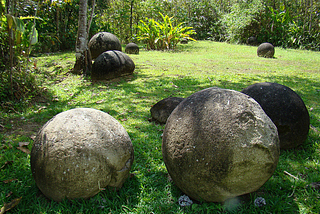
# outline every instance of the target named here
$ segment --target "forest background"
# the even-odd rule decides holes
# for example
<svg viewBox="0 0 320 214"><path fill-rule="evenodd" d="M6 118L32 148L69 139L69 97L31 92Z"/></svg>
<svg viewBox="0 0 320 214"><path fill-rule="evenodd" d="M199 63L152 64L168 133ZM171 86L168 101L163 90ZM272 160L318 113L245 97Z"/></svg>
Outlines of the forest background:
<svg viewBox="0 0 320 214"><path fill-rule="evenodd" d="M101 31L111 32L119 38L123 44L130 42L138 42L139 34L139 23L151 18L161 23L161 14L171 17L174 24L182 24L191 27L197 32L192 37L197 40L209 40L234 43L245 43L249 37L256 37L258 43L269 42L277 47L288 48L295 48L320 51L320 2L315 0L185 0L88 0L88 19L94 7L93 17L88 38ZM20 101L27 98L22 96L33 96L29 91L35 91L33 77L29 73L29 56L51 52L75 50L78 26L79 8L79 0L0 0L0 14L1 18L0 31L0 99L2 103L13 100Z"/></svg>

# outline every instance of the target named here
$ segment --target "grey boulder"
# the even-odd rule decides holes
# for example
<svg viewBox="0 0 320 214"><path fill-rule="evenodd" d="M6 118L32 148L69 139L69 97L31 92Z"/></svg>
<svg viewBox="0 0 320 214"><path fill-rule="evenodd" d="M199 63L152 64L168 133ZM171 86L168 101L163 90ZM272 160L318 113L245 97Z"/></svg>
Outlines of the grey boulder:
<svg viewBox="0 0 320 214"><path fill-rule="evenodd" d="M211 202L222 202L230 198L256 191L271 177L276 168L279 158L279 140L276 127L257 102L249 96L237 91L215 88L208 88L193 94L180 103L173 111L167 121L163 135L162 149L163 159L169 174L174 182L182 191L193 199Z"/></svg>
<svg viewBox="0 0 320 214"><path fill-rule="evenodd" d="M34 143L31 153L31 166L32 174L38 187L45 196L53 200L58 201L65 199L89 198L108 186L117 189L121 188L123 184L128 177L134 158L134 153L132 144L128 134L118 121L106 113L94 109L86 108L76 108L58 114L45 124L39 132Z"/></svg>

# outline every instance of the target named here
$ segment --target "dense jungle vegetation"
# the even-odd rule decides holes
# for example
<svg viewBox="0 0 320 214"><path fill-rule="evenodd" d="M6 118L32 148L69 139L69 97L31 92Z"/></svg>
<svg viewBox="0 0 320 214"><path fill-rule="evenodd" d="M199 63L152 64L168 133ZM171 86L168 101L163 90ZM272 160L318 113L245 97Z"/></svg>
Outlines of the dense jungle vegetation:
<svg viewBox="0 0 320 214"><path fill-rule="evenodd" d="M172 23L190 27L196 32L191 36L197 40L209 40L234 43L245 43L248 38L252 36L257 38L258 43L269 42L278 47L306 49L320 51L320 2L315 0L204 0L94 0L88 2L88 18L94 8L93 18L89 34L89 38L98 32L105 31L113 33L120 39L123 44L130 42L137 42L141 32L140 23L152 18L152 19L159 22L163 21L161 15L172 17ZM13 101L21 103L31 99L38 91L32 73L32 67L36 67L36 62L30 62L30 56L43 53L74 50L77 36L79 9L79 0L1 0L0 9L1 22L0 27L0 98L2 107L11 106Z"/></svg>

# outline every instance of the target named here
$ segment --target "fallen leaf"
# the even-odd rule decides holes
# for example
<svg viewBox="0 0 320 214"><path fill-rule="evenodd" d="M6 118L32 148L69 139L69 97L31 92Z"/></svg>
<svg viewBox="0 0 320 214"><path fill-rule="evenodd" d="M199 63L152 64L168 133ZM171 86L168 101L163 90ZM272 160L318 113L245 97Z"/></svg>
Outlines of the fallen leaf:
<svg viewBox="0 0 320 214"><path fill-rule="evenodd" d="M24 147L18 147L16 148L23 152L27 154L30 154L31 153L29 149Z"/></svg>
<svg viewBox="0 0 320 214"><path fill-rule="evenodd" d="M8 165L10 165L14 162L12 161L6 161L4 165L3 166L2 165L0 169L2 169Z"/></svg>
<svg viewBox="0 0 320 214"><path fill-rule="evenodd" d="M17 198L13 200L9 203L4 203L4 204L0 211L0 214L3 214L16 206L17 206L22 198L22 197L18 198Z"/></svg>
<svg viewBox="0 0 320 214"><path fill-rule="evenodd" d="M15 178L13 179L4 180L3 182L7 184L8 183L18 180L18 179Z"/></svg>
<svg viewBox="0 0 320 214"><path fill-rule="evenodd" d="M7 198L10 197L13 193L11 190L6 196Z"/></svg>
<svg viewBox="0 0 320 214"><path fill-rule="evenodd" d="M19 142L19 147L27 146L31 143L28 142Z"/></svg>
<svg viewBox="0 0 320 214"><path fill-rule="evenodd" d="M100 104L104 102L106 100L102 99L104 100L100 100L96 102L96 104Z"/></svg>
<svg viewBox="0 0 320 214"><path fill-rule="evenodd" d="M123 121L127 121L127 119L125 118L119 120Z"/></svg>

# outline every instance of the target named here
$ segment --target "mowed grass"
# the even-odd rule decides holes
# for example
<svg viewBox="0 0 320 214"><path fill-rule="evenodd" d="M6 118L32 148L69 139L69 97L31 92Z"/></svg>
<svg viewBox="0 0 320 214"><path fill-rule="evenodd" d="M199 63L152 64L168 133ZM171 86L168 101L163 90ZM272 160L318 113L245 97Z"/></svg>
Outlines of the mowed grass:
<svg viewBox="0 0 320 214"><path fill-rule="evenodd" d="M33 59L36 64L34 72L44 92L36 102L21 112L0 112L0 207L16 198L22 197L20 203L7 213L320 213L320 190L314 187L314 182L320 182L319 168L320 148L320 53L316 52L276 48L275 59L258 58L256 54L257 47L204 41L199 41L179 46L179 50L165 52L140 50L140 55L129 55L135 63L136 69L132 76L108 82L92 82L85 77L73 75L68 72L75 61L74 53L57 53L40 56ZM273 176L256 192L240 197L226 203L214 203L196 202L190 207L179 207L178 200L183 194L170 179L162 159L161 145L164 126L149 121L150 117L150 108L159 101L170 96L187 97L195 92L210 87L219 87L240 91L247 86L259 82L274 82L288 86L301 96L310 114L311 127L308 138L304 145L295 149L281 152L279 164ZM31 174L30 165L30 155L18 149L20 142L30 143L23 148L31 149L34 138L41 126L58 113L77 107L89 107L107 112L121 123L127 131L133 143L135 159L130 176L120 191L114 192L107 189L88 200L66 200L59 203L46 199L37 188ZM254 206L254 201L258 196L266 199L266 205L259 208ZM284 173L289 172L292 176Z"/></svg>

